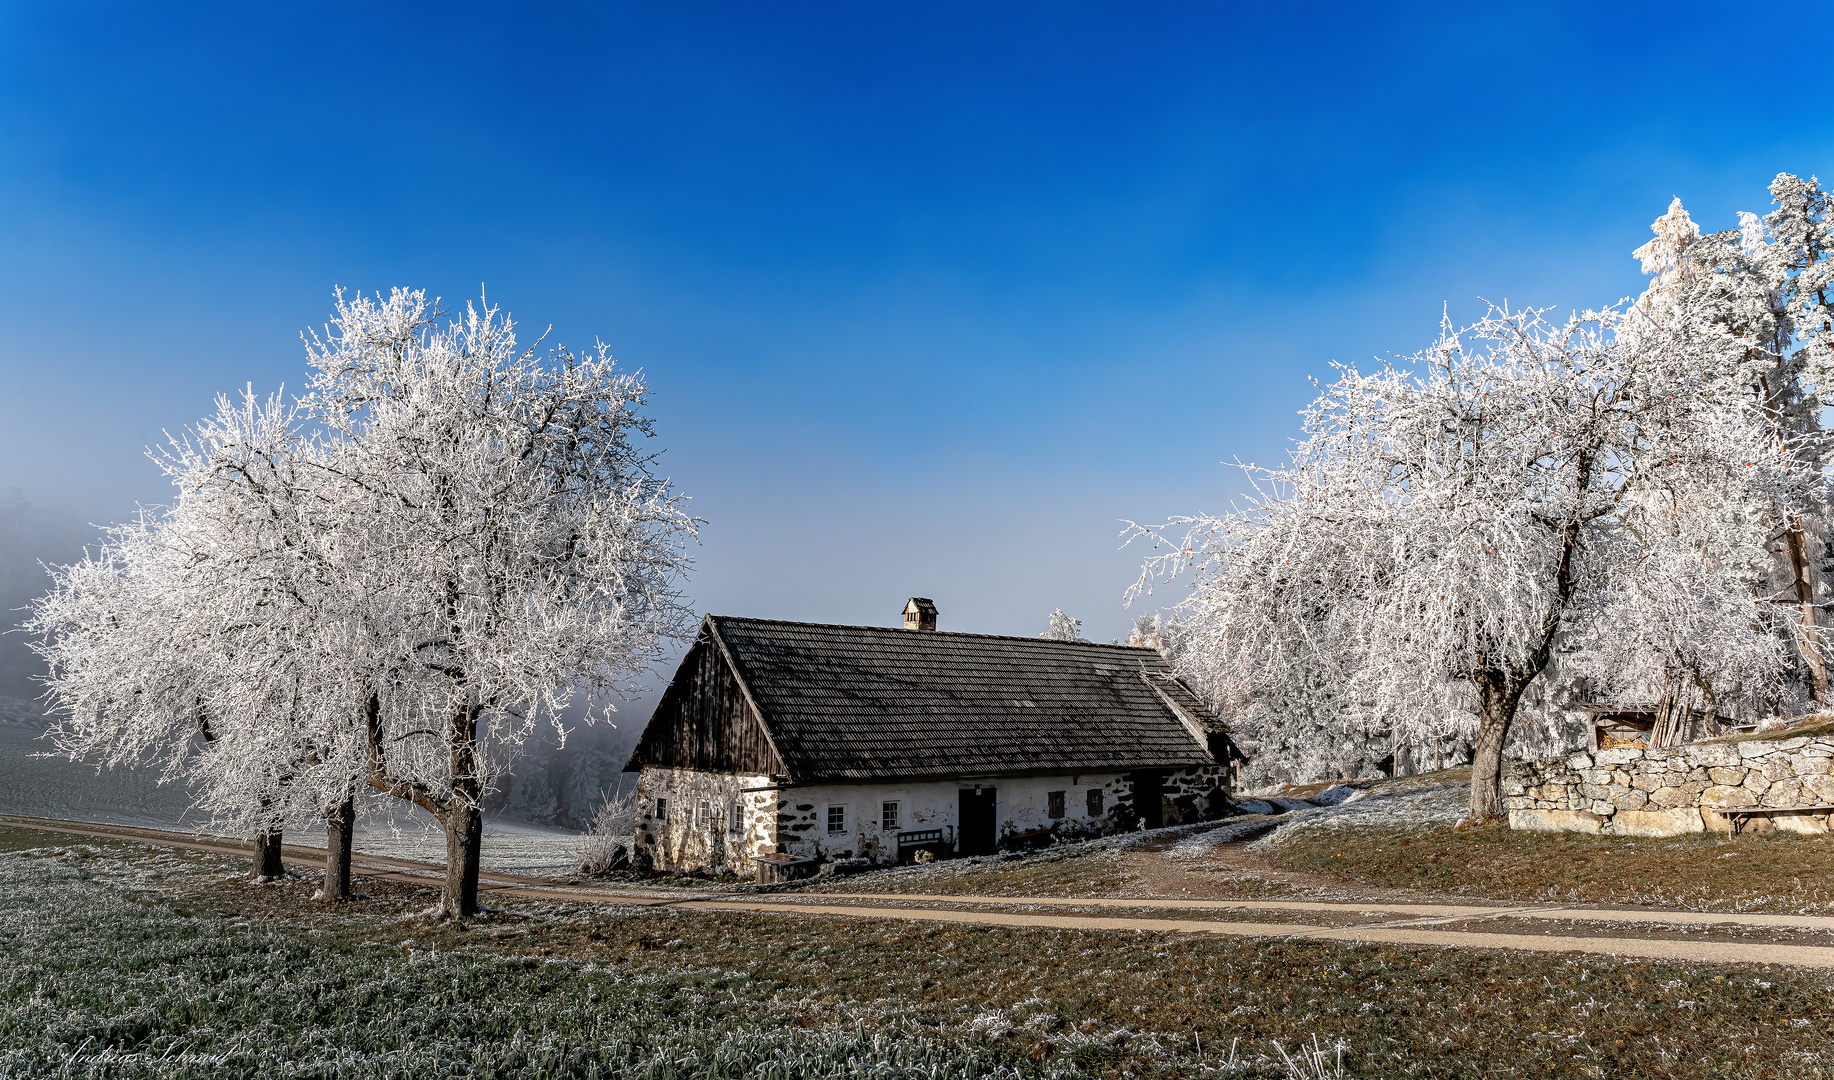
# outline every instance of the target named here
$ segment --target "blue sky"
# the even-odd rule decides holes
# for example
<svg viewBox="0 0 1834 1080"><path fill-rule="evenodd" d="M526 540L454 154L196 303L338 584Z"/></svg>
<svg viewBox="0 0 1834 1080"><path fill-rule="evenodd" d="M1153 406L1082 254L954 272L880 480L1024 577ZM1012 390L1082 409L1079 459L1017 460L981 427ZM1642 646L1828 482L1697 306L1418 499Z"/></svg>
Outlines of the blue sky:
<svg viewBox="0 0 1834 1080"><path fill-rule="evenodd" d="M333 288L424 287L459 305L483 287L525 326L580 346L599 338L650 379L666 469L708 521L691 595L700 610L819 621L893 623L906 595L935 597L946 629L1035 634L1060 604L1100 639L1126 634L1121 597L1145 552L1116 548L1121 521L1226 507L1237 485L1220 461L1278 456L1328 364L1425 347L1443 306L1475 316L1480 298L1566 307L1606 304L1643 287L1630 253L1676 194L1709 229L1764 206L1776 172L1830 173L1834 122L1788 83L1821 78L1791 43L1827 33L1826 7L1777 5L883 4L413 5L0 4L0 479L49 513L107 523L166 496L141 449L202 415L217 391L303 384L301 330L325 320Z"/></svg>

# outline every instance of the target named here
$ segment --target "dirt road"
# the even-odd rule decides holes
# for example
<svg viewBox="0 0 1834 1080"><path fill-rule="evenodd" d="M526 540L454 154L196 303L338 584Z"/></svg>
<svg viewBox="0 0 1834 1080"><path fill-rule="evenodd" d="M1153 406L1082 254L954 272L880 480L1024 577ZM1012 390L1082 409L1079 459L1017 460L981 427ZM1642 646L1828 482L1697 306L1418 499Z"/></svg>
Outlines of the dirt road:
<svg viewBox="0 0 1834 1080"><path fill-rule="evenodd" d="M1617 910L1571 907L1418 905L1136 900L1109 901L1002 897L995 900L957 896L829 894L823 896L685 900L674 906L693 909L918 920L1063 929L1166 932L1244 937L1293 937L1332 941L1579 953L1715 963L1765 963L1834 969L1834 918ZM1667 934L1563 933L1526 927L1516 932L1440 929L1448 924L1503 919L1530 923L1567 922L1602 925L1611 932L1638 926L1661 927ZM1675 928L1811 931L1830 943L1812 945L1766 940L1714 940L1696 932L1674 933ZM1180 918L1171 915L1195 910L1336 916L1331 926L1280 918L1251 922ZM1112 917L1087 913L1055 915L1009 909L1058 906L1124 908L1144 914Z"/></svg>
<svg viewBox="0 0 1834 1080"><path fill-rule="evenodd" d="M1477 905L1465 903L1351 902L1137 898L992 897L862 893L792 894L695 893L675 888L571 885L533 876L482 873L481 890L485 895L618 905L670 906L685 910L767 913L790 917L855 917L1007 926L1231 936L1247 938L1292 937L1329 941L1577 953L1725 964L1760 963L1834 969L1834 917L1610 908L1582 905ZM246 854L251 845L233 839L46 819L0 816L0 823L68 836L144 843L225 854ZM352 865L365 876L435 886L443 877L443 866L402 859L356 855ZM288 847L282 857L297 866L323 869L323 851ZM1191 917L1215 913L1249 917L1234 919Z"/></svg>

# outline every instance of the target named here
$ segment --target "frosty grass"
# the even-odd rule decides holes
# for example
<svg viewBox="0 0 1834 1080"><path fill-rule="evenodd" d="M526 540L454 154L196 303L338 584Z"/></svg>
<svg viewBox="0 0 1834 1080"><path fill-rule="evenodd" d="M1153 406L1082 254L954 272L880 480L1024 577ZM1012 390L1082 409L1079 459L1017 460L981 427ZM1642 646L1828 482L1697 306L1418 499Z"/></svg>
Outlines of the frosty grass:
<svg viewBox="0 0 1834 1080"><path fill-rule="evenodd" d="M178 910L125 863L43 851L0 855L0 859L0 1077L624 1077L893 1078L1018 1077L1014 1069L896 1028L794 1028L766 1014L768 1005L734 1010L745 998L744 978L671 982L568 963L495 958L314 941L304 934ZM1035 1076L1074 1075L1069 1065L1046 1064Z"/></svg>

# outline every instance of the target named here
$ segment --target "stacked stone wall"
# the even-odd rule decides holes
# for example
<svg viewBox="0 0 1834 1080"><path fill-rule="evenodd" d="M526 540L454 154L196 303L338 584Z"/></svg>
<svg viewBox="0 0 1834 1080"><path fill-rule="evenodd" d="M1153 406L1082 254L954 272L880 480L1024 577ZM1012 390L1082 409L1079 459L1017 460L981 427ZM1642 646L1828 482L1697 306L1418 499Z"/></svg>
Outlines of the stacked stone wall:
<svg viewBox="0 0 1834 1080"><path fill-rule="evenodd" d="M1503 791L1512 829L1571 831L1631 836L1665 836L1704 831L1731 831L1730 819L1722 811L1749 808L1823 807L1834 804L1834 736L1696 743L1665 749L1620 748L1512 764L1505 774ZM1829 811L1805 809L1803 813L1776 813L1752 816L1745 828L1753 832L1775 829L1820 834L1829 831Z"/></svg>
<svg viewBox="0 0 1834 1080"><path fill-rule="evenodd" d="M1219 766L1191 767L1170 773L1163 783L1164 825L1177 825L1220 818L1231 809L1227 767Z"/></svg>

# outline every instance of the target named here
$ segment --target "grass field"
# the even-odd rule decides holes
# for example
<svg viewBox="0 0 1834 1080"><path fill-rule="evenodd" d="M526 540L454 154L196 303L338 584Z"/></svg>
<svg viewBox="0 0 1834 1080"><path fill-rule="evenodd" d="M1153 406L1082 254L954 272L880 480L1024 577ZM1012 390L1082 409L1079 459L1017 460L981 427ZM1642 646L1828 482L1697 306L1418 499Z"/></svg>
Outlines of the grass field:
<svg viewBox="0 0 1834 1080"><path fill-rule="evenodd" d="M1516 831L1500 826L1464 830L1373 826L1353 829L1326 828L1295 829L1257 852L1276 868L1331 877L1368 886L1413 889L1487 899L1671 906L1695 910L1834 914L1834 839L1777 833L1729 838L1708 833L1665 838L1634 838Z"/></svg>
<svg viewBox="0 0 1834 1080"><path fill-rule="evenodd" d="M460 928L413 917L431 898L415 886L360 881L372 899L330 910L308 900L316 881L252 888L236 862L123 846L0 853L0 1077L334 1076L899 1078L1104 1076L1293 1078L1280 1055L1301 1045L1342 1046L1347 1077L1827 1077L1834 1074L1829 979L1797 972L1271 940L1182 939L1173 935L1015 929L515 901Z"/></svg>
<svg viewBox="0 0 1834 1080"><path fill-rule="evenodd" d="M671 964L638 973L488 949L453 951L436 943L349 940L284 921L243 919L194 907L160 886L242 875L216 860L84 848L0 855L0 1021L0 1076L13 1077L834 1077L1016 1077L1018 1072L976 1046L953 1047L909 1033L897 1024L800 1024L758 995L758 980L743 970ZM393 910L377 921L384 930L405 925ZM1044 1072L1071 1073L1067 1063Z"/></svg>
<svg viewBox="0 0 1834 1080"><path fill-rule="evenodd" d="M1004 897L1147 897L1160 893L1128 866L1125 849L1098 844L1070 845L1007 860L983 862L949 861L922 868L907 868L819 882L801 887L801 891L895 893ZM1214 898L1263 899L1288 896L1292 891L1287 885L1229 875L1208 883L1205 894Z"/></svg>
<svg viewBox="0 0 1834 1080"><path fill-rule="evenodd" d="M800 891L900 893L947 895L1016 896L1109 895L1121 885L1122 866L1119 852L1114 846L1068 845L1060 849L1044 851L1009 860L955 860L800 885Z"/></svg>

